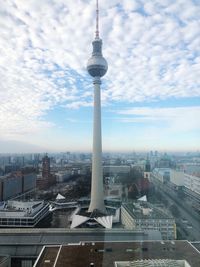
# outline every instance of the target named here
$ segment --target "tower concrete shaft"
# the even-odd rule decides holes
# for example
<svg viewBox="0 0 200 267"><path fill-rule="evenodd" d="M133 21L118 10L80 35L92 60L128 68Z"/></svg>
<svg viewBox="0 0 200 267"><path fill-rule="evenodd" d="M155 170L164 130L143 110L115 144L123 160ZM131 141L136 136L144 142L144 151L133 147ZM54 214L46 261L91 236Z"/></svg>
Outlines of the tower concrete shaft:
<svg viewBox="0 0 200 267"><path fill-rule="evenodd" d="M102 162L102 146L101 125L101 87L100 89L101 82L100 77L95 77L93 82L94 86L94 101L93 122L93 146L92 167L92 175L91 194L91 198L90 205L88 211L88 212L92 212L97 210L101 212L101 213L105 213L106 211L104 201L103 179Z"/></svg>

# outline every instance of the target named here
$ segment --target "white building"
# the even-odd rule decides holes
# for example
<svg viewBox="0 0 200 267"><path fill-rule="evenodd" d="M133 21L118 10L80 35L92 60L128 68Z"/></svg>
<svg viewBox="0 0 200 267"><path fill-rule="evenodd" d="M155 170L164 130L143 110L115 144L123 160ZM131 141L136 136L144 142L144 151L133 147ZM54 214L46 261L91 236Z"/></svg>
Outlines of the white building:
<svg viewBox="0 0 200 267"><path fill-rule="evenodd" d="M151 178L156 179L163 183L169 181L170 181L170 168L155 168L152 172L151 174Z"/></svg>
<svg viewBox="0 0 200 267"><path fill-rule="evenodd" d="M163 239L166 240L171 240L176 239L176 227L175 220L171 215L164 211L154 206L149 203L141 204L143 203L135 203L129 204L131 203L127 204L123 204L121 208L121 221L124 226L126 229L141 230L159 230L161 233Z"/></svg>
<svg viewBox="0 0 200 267"><path fill-rule="evenodd" d="M151 177L156 179L163 183L166 182L170 182L176 186L183 186L184 184L184 175L185 175L183 171L167 168L155 168L151 174Z"/></svg>
<svg viewBox="0 0 200 267"><path fill-rule="evenodd" d="M184 185L185 187L193 192L194 192L199 195L200 198L200 177L188 174L185 173L184 176Z"/></svg>
<svg viewBox="0 0 200 267"><path fill-rule="evenodd" d="M177 186L183 186L184 184L184 172L182 171L171 169L170 170L170 182Z"/></svg>
<svg viewBox="0 0 200 267"><path fill-rule="evenodd" d="M49 214L49 204L47 204L43 201L6 201L8 202L3 202L1 206L0 207L0 227L33 227L41 220L46 216Z"/></svg>

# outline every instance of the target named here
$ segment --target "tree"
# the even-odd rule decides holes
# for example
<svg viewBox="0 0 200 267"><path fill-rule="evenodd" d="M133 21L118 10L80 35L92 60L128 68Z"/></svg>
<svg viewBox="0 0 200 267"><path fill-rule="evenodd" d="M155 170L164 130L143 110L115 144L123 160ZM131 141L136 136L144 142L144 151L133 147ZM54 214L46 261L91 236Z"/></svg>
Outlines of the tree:
<svg viewBox="0 0 200 267"><path fill-rule="evenodd" d="M133 184L129 187L128 192L128 198L133 199L137 199L137 197L139 193L136 185L134 184Z"/></svg>

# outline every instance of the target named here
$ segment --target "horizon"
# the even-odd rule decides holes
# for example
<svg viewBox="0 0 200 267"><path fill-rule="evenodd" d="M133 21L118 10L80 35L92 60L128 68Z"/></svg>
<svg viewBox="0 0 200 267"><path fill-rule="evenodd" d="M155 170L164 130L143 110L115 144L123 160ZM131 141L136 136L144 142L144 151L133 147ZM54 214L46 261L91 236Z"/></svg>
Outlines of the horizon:
<svg viewBox="0 0 200 267"><path fill-rule="evenodd" d="M150 2L129 0L120 1L116 0L109 1L101 0L99 4L100 12L100 37L103 41L103 54L108 62L108 73L102 80L102 130L103 152L110 151L114 153L157 150L165 152L169 151L194 152L200 150L200 104L200 54L199 50L200 38L200 3L194 0L188 0L172 2L168 0L163 3L155 0ZM1 9L2 33L0 37L0 48L1 52L0 67L2 82L0 88L0 153L22 153L44 153L38 151L44 151L50 153L58 153L62 150L71 151L92 151L92 125L93 95L92 80L86 70L86 64L92 52L92 44L95 34L95 0L80 0L78 5L72 0L68 1L60 0L56 2L50 1L12 1L2 3Z"/></svg>
<svg viewBox="0 0 200 267"><path fill-rule="evenodd" d="M104 150L102 151L102 155L109 154L128 154L126 155L133 154L143 154L147 155L151 152L155 153L154 152L156 151L159 155L170 154L199 154L200 152L200 150L189 150L185 149L181 150L158 150L138 149L135 150ZM45 154L50 155L67 154L65 153L76 154L92 154L92 149L90 150L66 150L50 151L44 150L44 151L16 152L1 152L0 150L0 156L11 155L24 155L22 156L29 155L34 155L41 154L39 155Z"/></svg>

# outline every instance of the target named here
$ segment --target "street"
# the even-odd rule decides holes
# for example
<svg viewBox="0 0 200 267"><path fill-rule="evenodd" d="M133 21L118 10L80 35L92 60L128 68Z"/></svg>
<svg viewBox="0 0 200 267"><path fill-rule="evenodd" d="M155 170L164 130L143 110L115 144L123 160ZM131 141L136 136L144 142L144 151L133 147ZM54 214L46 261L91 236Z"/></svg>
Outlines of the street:
<svg viewBox="0 0 200 267"><path fill-rule="evenodd" d="M200 240L200 216L193 211L184 200L185 199L179 199L176 192L168 186L159 182L154 180L154 184L159 191L168 201L171 205L175 205L177 207L180 214L176 217L177 227L180 228L180 232L186 236L187 240L192 241L196 241Z"/></svg>

